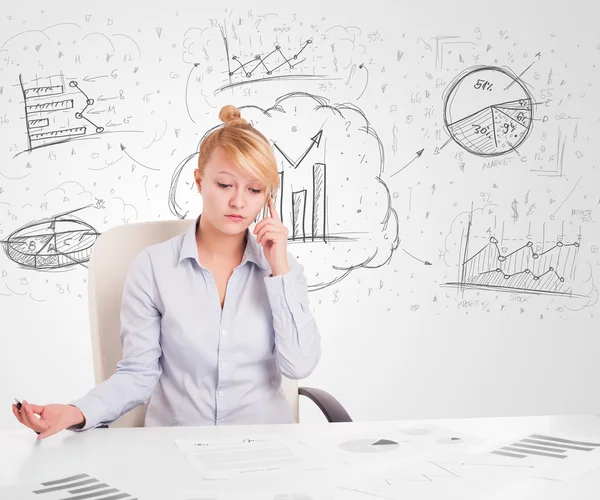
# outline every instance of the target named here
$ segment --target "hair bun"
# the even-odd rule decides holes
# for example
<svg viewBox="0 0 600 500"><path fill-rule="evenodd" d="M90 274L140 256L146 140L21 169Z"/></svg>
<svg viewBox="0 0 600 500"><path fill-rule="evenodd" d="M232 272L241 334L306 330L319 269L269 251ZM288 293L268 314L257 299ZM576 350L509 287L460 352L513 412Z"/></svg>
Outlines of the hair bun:
<svg viewBox="0 0 600 500"><path fill-rule="evenodd" d="M235 106L231 105L226 105L221 108L219 115L219 119L226 124L224 126L235 125L246 125L247 121L241 117L241 113Z"/></svg>

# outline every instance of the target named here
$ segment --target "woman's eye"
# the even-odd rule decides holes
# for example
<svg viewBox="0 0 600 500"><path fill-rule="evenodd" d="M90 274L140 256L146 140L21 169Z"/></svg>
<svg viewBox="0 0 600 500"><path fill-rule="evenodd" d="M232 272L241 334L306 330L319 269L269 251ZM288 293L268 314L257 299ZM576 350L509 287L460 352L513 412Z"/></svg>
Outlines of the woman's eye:
<svg viewBox="0 0 600 500"><path fill-rule="evenodd" d="M218 182L216 183L220 186L218 187L225 188L230 187L230 185L225 184Z"/></svg>
<svg viewBox="0 0 600 500"><path fill-rule="evenodd" d="M260 194L262 190L258 189L254 189L250 188L250 191L254 194Z"/></svg>

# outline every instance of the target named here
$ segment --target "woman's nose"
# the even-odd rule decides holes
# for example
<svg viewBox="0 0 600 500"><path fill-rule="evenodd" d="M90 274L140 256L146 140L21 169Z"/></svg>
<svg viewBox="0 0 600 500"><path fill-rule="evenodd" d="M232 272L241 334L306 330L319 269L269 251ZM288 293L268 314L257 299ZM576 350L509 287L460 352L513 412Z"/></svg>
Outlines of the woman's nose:
<svg viewBox="0 0 600 500"><path fill-rule="evenodd" d="M245 200L242 191L238 190L239 191L235 191L230 202L231 205L239 208L243 208L245 205Z"/></svg>

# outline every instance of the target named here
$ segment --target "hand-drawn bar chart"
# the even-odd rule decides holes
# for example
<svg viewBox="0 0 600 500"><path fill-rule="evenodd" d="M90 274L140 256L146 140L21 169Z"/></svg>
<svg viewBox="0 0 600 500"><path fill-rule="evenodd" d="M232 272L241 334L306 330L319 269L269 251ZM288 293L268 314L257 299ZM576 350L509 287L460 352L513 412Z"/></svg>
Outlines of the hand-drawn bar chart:
<svg viewBox="0 0 600 500"><path fill-rule="evenodd" d="M92 131L96 133L104 132L104 128L93 123L85 114L88 108L94 104L94 99L89 98L81 88L76 80L71 80L67 85L64 76L62 74L41 78L37 78L32 81L25 83L19 74L19 82L23 95L24 103L28 150L73 140L89 134L89 126L72 122L80 122L84 120L93 126ZM83 96L85 105L81 110L77 110L78 96Z"/></svg>
<svg viewBox="0 0 600 500"><path fill-rule="evenodd" d="M326 241L326 165L322 163L313 163L312 180L312 189L310 193L305 189L292 192L292 240L310 241L321 240ZM310 196L310 227L308 232L306 227L307 205L307 200ZM282 173L280 173L281 186L284 186Z"/></svg>

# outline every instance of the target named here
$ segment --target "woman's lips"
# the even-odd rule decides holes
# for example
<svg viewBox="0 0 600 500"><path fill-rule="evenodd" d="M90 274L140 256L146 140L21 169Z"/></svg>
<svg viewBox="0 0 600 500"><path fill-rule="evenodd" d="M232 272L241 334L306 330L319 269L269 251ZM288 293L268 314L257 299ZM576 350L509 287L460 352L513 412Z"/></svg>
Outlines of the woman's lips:
<svg viewBox="0 0 600 500"><path fill-rule="evenodd" d="M233 221L241 221L245 219L241 216L235 215L227 215L226 217Z"/></svg>

